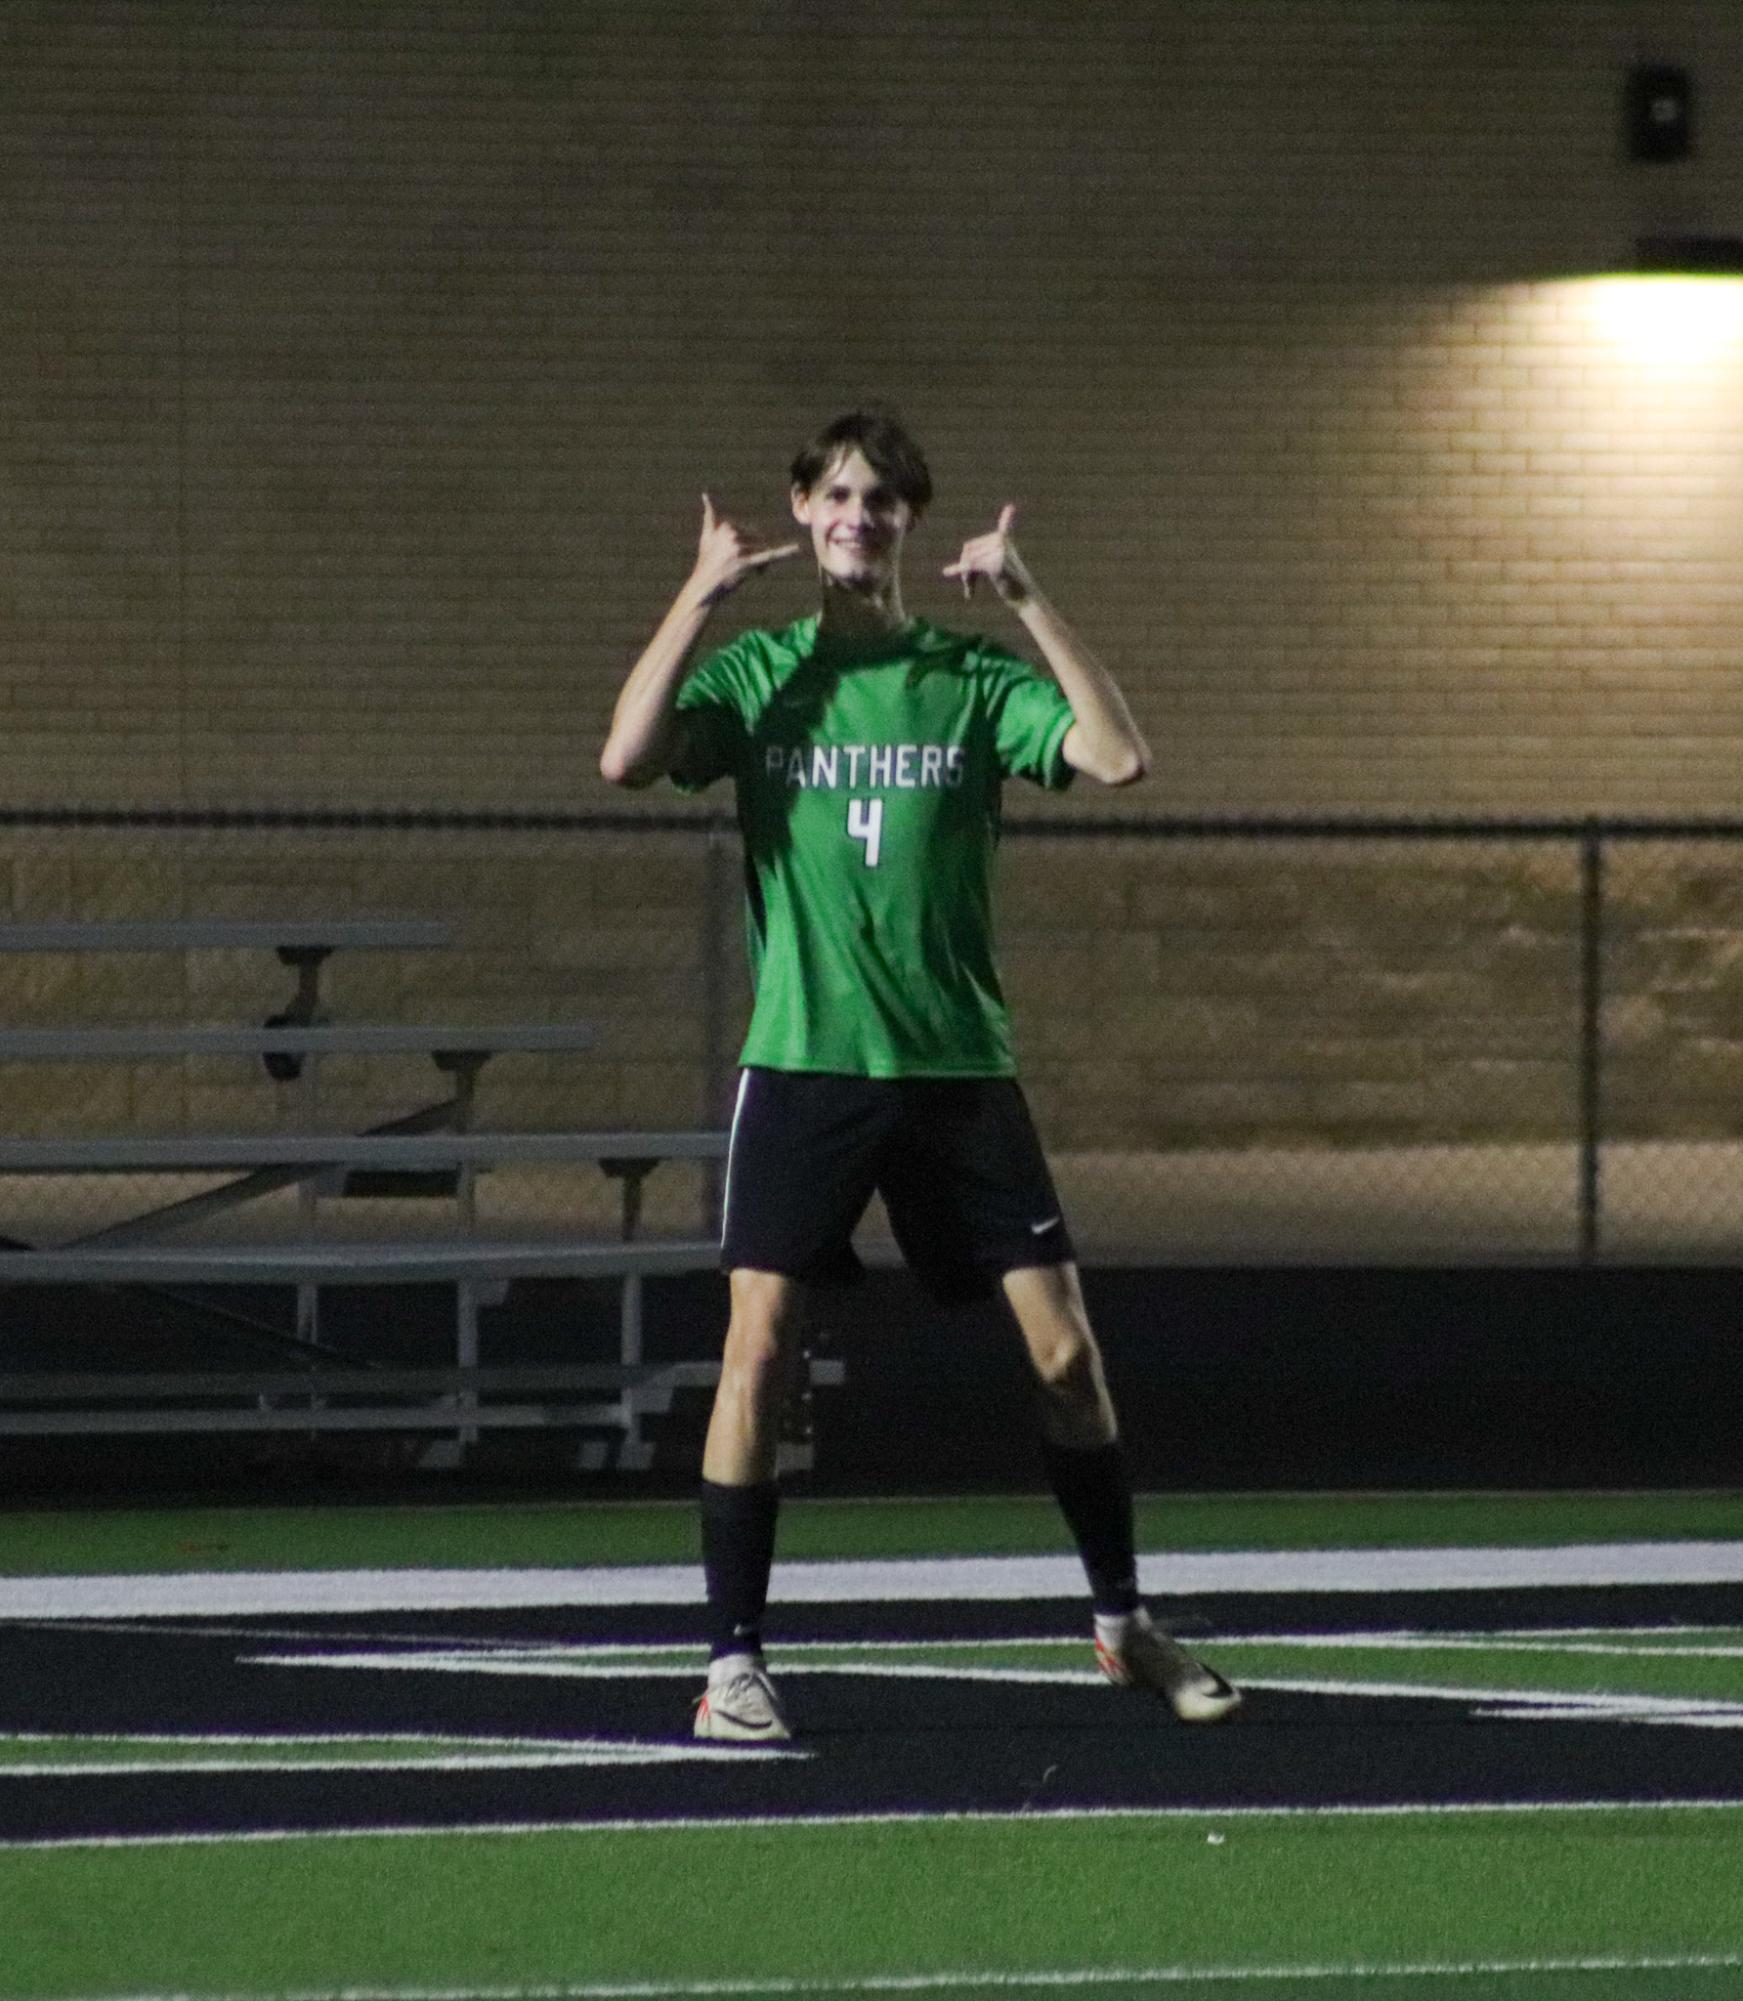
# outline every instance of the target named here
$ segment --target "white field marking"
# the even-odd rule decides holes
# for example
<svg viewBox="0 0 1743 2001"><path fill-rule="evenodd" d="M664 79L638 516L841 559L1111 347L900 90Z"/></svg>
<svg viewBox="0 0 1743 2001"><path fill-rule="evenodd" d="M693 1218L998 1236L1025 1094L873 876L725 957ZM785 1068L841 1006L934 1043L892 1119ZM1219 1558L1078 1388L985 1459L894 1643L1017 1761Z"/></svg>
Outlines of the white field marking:
<svg viewBox="0 0 1743 2001"><path fill-rule="evenodd" d="M439 1734L385 1730L282 1734L203 1732L159 1732L124 1730L103 1732L0 1732L0 1746L78 1743L213 1747L238 1747L264 1745L323 1747L383 1744L409 1748L560 1749L573 1740L471 1735L460 1737Z"/></svg>
<svg viewBox="0 0 1743 2001"><path fill-rule="evenodd" d="M582 1679L701 1679L707 1667L698 1652L688 1661L599 1662L580 1657L553 1657L542 1651L524 1654L510 1647L483 1653L453 1653L443 1650L382 1652L361 1649L353 1651L238 1655L238 1665L299 1668L319 1668Z"/></svg>
<svg viewBox="0 0 1743 2001"><path fill-rule="evenodd" d="M1664 1629L1617 1628L1613 1644L1567 1639L1511 1639L1476 1631L1444 1632L1217 1634L1193 1642L1225 1650L1264 1648L1353 1651L1514 1653L1613 1657L1623 1659L1743 1659L1743 1645L1658 1645L1630 1643L1631 1633L1658 1638ZM521 1646L486 1640L444 1641L431 1651L453 1656L514 1657L518 1662L552 1662L547 1672L611 1673L609 1663L665 1660L689 1673L697 1650L690 1643L543 1643ZM1091 1638L1083 1635L896 1640L776 1641L770 1649L787 1673L846 1671L875 1672L871 1666L850 1669L808 1664L805 1656L1022 1650L1088 1651ZM330 1632L262 1636L257 1628L238 1628L237 1635L331 1641ZM399 1636L397 1645L423 1648L429 1641L419 1636ZM962 1673L985 1677L999 1671L962 1669ZM1044 1678L1058 1678L1063 1671L1040 1670ZM374 1653L350 1656L375 1661ZM915 1666L914 1672L946 1672ZM319 1657L323 1665L342 1656Z"/></svg>
<svg viewBox="0 0 1743 2001"><path fill-rule="evenodd" d="M0 1758L0 1779L186 1775L190 1773L306 1773L316 1771L413 1773L503 1769L596 1768L737 1760L739 1749L684 1740L459 1738L388 1732L265 1736L128 1733L0 1734L0 1746L114 1745L115 1756ZM749 1746L748 1755L757 1759L810 1759L812 1753L797 1748ZM367 1754L374 1747L398 1747L409 1755L339 1755L345 1749ZM138 1754L147 1746L191 1755L148 1758Z"/></svg>
<svg viewBox="0 0 1743 2001"><path fill-rule="evenodd" d="M382 1652L370 1650L241 1656L240 1664L277 1667L590 1679L691 1679L700 1671L693 1661L673 1658L671 1649L609 1649L612 1658L601 1660L589 1649L516 1648L509 1645L489 1654L440 1650ZM1346 1680L1323 1677L1241 1676L1243 1688L1344 1697L1429 1699L1488 1705L1484 1713L1496 1716L1580 1713L1606 1719L1743 1718L1743 1706L1734 1701L1598 1691L1561 1691L1404 1681ZM887 1662L852 1658L789 1660L777 1652L777 1671L784 1677L808 1675L1091 1687L1103 1680L1099 1669L979 1666L952 1661ZM913 1643L914 1649L954 1647L954 1642ZM837 1648L845 1643L806 1643Z"/></svg>
<svg viewBox="0 0 1743 2001"><path fill-rule="evenodd" d="M509 1642L498 1638L370 1631L355 1637L372 1652L389 1647L489 1656L511 1648L519 1658L632 1663L640 1660L694 1663L700 1656L695 1641L624 1642L609 1640L578 1642ZM1082 1634L898 1639L800 1640L782 1638L771 1644L770 1653L784 1664L808 1655L1046 1650L1083 1653L1093 1645L1087 1626ZM1429 1632L1248 1634L1233 1632L1192 1635L1193 1643L1221 1650L1252 1647L1425 1650L1455 1646L1483 1650L1494 1644L1489 1635L1475 1630L1452 1633ZM172 1628L153 1621L109 1623L104 1629L127 1633L177 1632L330 1648L336 1636L330 1629L208 1625L202 1621ZM1632 1633L1659 1634L1669 1629L1620 1627L1584 1630L1614 1633L1620 1640ZM1698 1657L1696 1649L1664 1649L1671 1657ZM1615 1650L1628 1655L1653 1651L1627 1647ZM51 1631L58 1622L44 1622Z"/></svg>
<svg viewBox="0 0 1743 2001"><path fill-rule="evenodd" d="M1662 1654L1672 1658L1743 1655L1743 1648L1567 1646L1559 1636L1539 1643L1478 1630L1424 1630L1374 1632L1213 1633L1193 1642L1222 1649L1264 1647L1315 1649L1429 1651L1440 1649L1618 1653L1628 1657ZM424 1634L366 1634L371 1646L390 1645L434 1649L451 1654L501 1652L511 1647L520 1658L586 1661L695 1660L697 1645L686 1641L635 1642L601 1641L516 1643L487 1638L457 1640ZM810 1654L867 1654L1028 1650L1087 1651L1093 1642L1087 1628L1084 1633L896 1639L777 1640L770 1650L783 1664ZM184 1630L248 1638L323 1643L334 1638L329 1629L212 1628L201 1624ZM1691 1633L1735 1629L1639 1627L1579 1628L1581 1634L1652 1638L1685 1630ZM156 1625L120 1624L117 1631L163 1631Z"/></svg>
<svg viewBox="0 0 1743 2001"><path fill-rule="evenodd" d="M488 1770L568 1769L639 1766L671 1761L685 1754L674 1750L666 1759L658 1756L614 1755L563 1757L505 1756L497 1759L468 1757L406 1761L373 1761L365 1759L205 1759L101 1762L97 1760L17 1765L0 1769L0 1783L7 1779L65 1779L138 1777L177 1778L195 1775L253 1774L272 1775L335 1772L364 1774L390 1772L399 1777L412 1772L453 1773ZM713 1755L723 1757L731 1755L715 1746Z"/></svg>
<svg viewBox="0 0 1743 2001"><path fill-rule="evenodd" d="M1553 1711L1625 1712L1631 1717L1652 1712L1670 1720L1692 1715L1743 1717L1743 1705L1728 1702L1591 1692L1499 1689L1479 1685L1242 1676L1242 1688L1346 1697L1407 1697L1503 1705L1492 1713L1514 1716L1522 1704ZM353 1653L245 1656L242 1665L583 1679L691 1680L701 1671L695 1664L565 1662L522 1659L508 1652L498 1657ZM782 1661L777 1662L779 1677L824 1676L1055 1686L1097 1686L1104 1679L1099 1669L1001 1667L946 1663L848 1661Z"/></svg>
<svg viewBox="0 0 1743 2001"><path fill-rule="evenodd" d="M700 1567L686 1564L579 1568L241 1572L0 1578L0 1619L65 1619L562 1606L699 1605L705 1601ZM1149 1554L1140 1559L1140 1584L1153 1594L1456 1591L1548 1586L1743 1583L1743 1541L1599 1542L1569 1546L1194 1552ZM1075 1556L784 1563L775 1567L771 1596L784 1603L965 1602L1082 1598L1082 1571Z"/></svg>
<svg viewBox="0 0 1743 2001"><path fill-rule="evenodd" d="M1644 1641L1662 1637L1663 1629L1617 1628L1612 1642L1570 1638L1517 1638L1473 1632L1305 1633L1252 1635L1224 1634L1207 1643L1223 1648L1266 1647L1366 1651L1469 1651L1537 1654L1615 1656L1631 1659L1743 1659L1743 1645L1648 1644ZM1629 1635L1640 1632L1643 1643L1634 1643Z"/></svg>
<svg viewBox="0 0 1743 2001"><path fill-rule="evenodd" d="M1694 1660L1743 1659L1743 1645L1715 1645L1687 1644L1671 1646L1644 1644L1604 1644L1589 1642L1559 1642L1537 1647L1508 1642L1502 1644L1501 1651L1535 1651L1574 1655L1600 1655L1636 1659L1683 1659Z"/></svg>
<svg viewBox="0 0 1743 2001"><path fill-rule="evenodd" d="M0 1840L0 1852L276 1844L306 1840L431 1838L436 1836L525 1837L538 1835L651 1834L761 1831L900 1825L1038 1824L1113 1821L1196 1821L1213 1827L1241 1822L1273 1821L1285 1824L1323 1820L1468 1818L1485 1814L1512 1817L1582 1813L1597 1815L1696 1811L1734 1813L1743 1808L1743 1799L1711 1798L1673 1799L1653 1798L1566 1801L1400 1802L1306 1806L1284 1803L1227 1807L1204 1803L1151 1807L1071 1807L1006 1810L750 1816L708 1818L564 1820L485 1824L412 1824L305 1829L294 1828L205 1833L170 1832L129 1835L80 1835Z"/></svg>
<svg viewBox="0 0 1743 2001"><path fill-rule="evenodd" d="M267 1626L252 1618L247 1624L231 1624L190 1613L184 1618L161 1619L151 1615L79 1620L81 1630L89 1632L210 1638L240 1638L262 1643L269 1641L331 1643L336 1636L330 1627ZM366 1636L372 1644L439 1645L457 1651L469 1648L488 1649L501 1643L492 1637L372 1629ZM53 1618L11 1621L0 1614L0 1623L21 1629L57 1632L67 1622Z"/></svg>
<svg viewBox="0 0 1743 2001"><path fill-rule="evenodd" d="M1499 1637L1520 1638L1576 1638L1613 1633L1638 1633L1648 1635L1689 1635L1707 1633L1733 1632L1740 1629L1734 1625L1696 1624L1669 1622L1656 1622L1643 1625L1600 1625L1505 1627L1495 1629Z"/></svg>
<svg viewBox="0 0 1743 2001"><path fill-rule="evenodd" d="M1627 1658L1743 1658L1743 1644L1706 1646L1691 1644L1662 1646L1633 1643L1636 1635L1642 1641L1735 1628L1614 1627L1582 1629L1533 1637L1473 1629L1316 1633L1312 1631L1252 1634L1232 1631L1191 1636L1193 1643L1224 1649L1275 1647L1279 1648L1399 1651L1468 1651L1611 1655ZM1091 1643L1088 1635L1049 1635L896 1640L775 1641L770 1649L783 1662L810 1652L846 1652L1034 1649L1083 1650ZM584 1657L673 1655L694 1650L680 1643L597 1643L524 1649ZM463 1643L475 1649L502 1644L480 1640ZM407 1636L406 1644L424 1644L421 1636ZM241 1628L241 1633L259 1635L259 1628ZM305 1636L327 1641L329 1632ZM1599 1643L1599 1635L1607 1635L1615 1644Z"/></svg>
<svg viewBox="0 0 1743 2001"><path fill-rule="evenodd" d="M1494 1960L1079 1968L1039 1971L947 1971L824 1980L780 1976L679 1982L644 1981L459 1988L354 1987L295 1990L266 1995L165 1993L105 1997L105 2001L754 2001L761 1998L943 1993L986 1988L1031 1992L1212 1983L1446 1978L1458 1979L1593 1973L1722 1970L1743 1966L1743 1954L1679 1954L1675 1955L1592 1955Z"/></svg>
<svg viewBox="0 0 1743 2001"><path fill-rule="evenodd" d="M1566 1709L1552 1700L1538 1708L1501 1709L1473 1709L1470 1714L1486 1721L1493 1718L1504 1723L1669 1723L1690 1731L1743 1731L1743 1703L1688 1703L1683 1708L1662 1697L1615 1697L1615 1706L1610 1709Z"/></svg>
<svg viewBox="0 0 1743 2001"><path fill-rule="evenodd" d="M814 1653L925 1652L935 1650L986 1650L1012 1648L1045 1648L1089 1652L1094 1642L1088 1624L1080 1635L891 1639L778 1640L769 1649L780 1659ZM542 1655L583 1659L697 1658L697 1643L686 1641L640 1642L599 1641L518 1643L484 1639L465 1643L470 1648L499 1650L508 1645L530 1658ZM384 1636L372 1633L365 1636L371 1643L394 1637L407 1646L429 1645L428 1635ZM288 1637L331 1642L331 1631L309 1631ZM261 1628L247 1627L235 1629L245 1636L261 1637ZM462 1651L460 1646L445 1640L439 1643L443 1650Z"/></svg>
<svg viewBox="0 0 1743 2001"><path fill-rule="evenodd" d="M704 1671L698 1662L601 1662L578 1659L553 1660L542 1656L524 1657L507 1648L495 1656L399 1653L282 1654L239 1657L239 1664L281 1667L313 1667L589 1679L695 1679ZM1103 1680L1099 1669L978 1667L970 1665L844 1661L788 1661L777 1655L780 1676L827 1675L879 1678L938 1679L1026 1684L1095 1684Z"/></svg>
<svg viewBox="0 0 1743 2001"><path fill-rule="evenodd" d="M1241 1677L1242 1689L1355 1697L1417 1697L1485 1705L1479 1713L1498 1720L1588 1720L1685 1722L1695 1719L1743 1719L1743 1704L1715 1699L1656 1697L1651 1695L1504 1689L1423 1683Z"/></svg>

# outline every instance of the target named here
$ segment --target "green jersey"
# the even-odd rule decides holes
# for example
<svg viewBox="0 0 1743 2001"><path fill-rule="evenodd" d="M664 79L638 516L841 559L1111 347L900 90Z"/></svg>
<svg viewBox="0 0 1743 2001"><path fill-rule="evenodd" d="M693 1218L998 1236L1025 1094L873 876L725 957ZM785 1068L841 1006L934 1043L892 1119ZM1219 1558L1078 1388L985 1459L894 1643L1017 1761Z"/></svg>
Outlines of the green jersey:
<svg viewBox="0 0 1743 2001"><path fill-rule="evenodd" d="M1008 1015L995 968L991 884L1003 779L1016 774L1057 790L1072 778L1062 747L1074 717L1060 689L1023 660L988 643L913 620L876 649L831 650L813 615L778 633L749 630L696 668L677 696L685 734L672 777L687 791L731 775L744 842L750 955L757 996L741 1061L750 1066L892 1078L1009 1076L1014 1070Z"/></svg>

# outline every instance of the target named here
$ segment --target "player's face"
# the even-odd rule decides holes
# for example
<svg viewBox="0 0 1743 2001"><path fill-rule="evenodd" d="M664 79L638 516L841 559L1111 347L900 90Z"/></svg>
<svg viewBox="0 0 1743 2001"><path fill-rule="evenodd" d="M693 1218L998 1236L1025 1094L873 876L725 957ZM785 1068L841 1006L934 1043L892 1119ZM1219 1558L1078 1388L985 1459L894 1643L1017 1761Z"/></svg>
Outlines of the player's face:
<svg viewBox="0 0 1743 2001"><path fill-rule="evenodd" d="M904 539L913 519L911 506L896 495L856 447L836 460L809 491L795 488L792 497L793 516L810 530L816 562L826 579L855 590L876 589L895 578Z"/></svg>

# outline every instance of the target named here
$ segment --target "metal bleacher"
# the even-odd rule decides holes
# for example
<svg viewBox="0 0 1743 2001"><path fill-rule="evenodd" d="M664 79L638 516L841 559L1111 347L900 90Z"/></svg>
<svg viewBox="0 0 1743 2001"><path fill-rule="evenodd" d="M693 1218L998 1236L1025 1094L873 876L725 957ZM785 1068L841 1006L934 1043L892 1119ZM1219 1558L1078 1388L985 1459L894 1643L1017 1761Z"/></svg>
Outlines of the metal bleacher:
<svg viewBox="0 0 1743 2001"><path fill-rule="evenodd" d="M167 1288L294 1286L297 1331L278 1338L294 1367L8 1371L0 1360L0 1435L383 1430L430 1434L424 1464L456 1463L486 1428L570 1427L585 1433L579 1463L645 1470L653 1457L643 1420L669 1410L678 1389L712 1385L719 1365L700 1361L648 1363L642 1353L643 1282L650 1276L713 1269L718 1247L711 1238L645 1240L639 1235L644 1183L663 1162L723 1159L724 1132L476 1131L473 1124L478 1072L501 1054L586 1052L597 1039L590 1024L335 1024L320 1016L320 969L334 950L438 950L447 928L416 919L323 923L210 920L0 926L0 951L271 949L299 975L291 1006L264 1025L18 1027L0 1030L0 1062L100 1063L256 1056L278 1082L296 1082L311 1109L319 1060L338 1054L426 1053L450 1084L445 1097L365 1133L280 1132L0 1138L0 1186L23 1177L151 1176L214 1184L52 1244L15 1238L0 1253L0 1284ZM616 1352L610 1359L493 1369L480 1358L480 1308L501 1302L513 1280L614 1279L620 1288ZM320 1296L325 1287L451 1285L456 1303L453 1364L410 1369L332 1352L320 1338ZM564 1232L480 1228L476 1178L501 1166L592 1162L621 1185L617 1236L583 1242ZM449 1197L448 1226L430 1237L335 1236L320 1228L321 1201L359 1176L417 1177ZM297 1194L294 1232L187 1242L187 1227L287 1188ZM816 1364L812 1382L838 1381L839 1366Z"/></svg>

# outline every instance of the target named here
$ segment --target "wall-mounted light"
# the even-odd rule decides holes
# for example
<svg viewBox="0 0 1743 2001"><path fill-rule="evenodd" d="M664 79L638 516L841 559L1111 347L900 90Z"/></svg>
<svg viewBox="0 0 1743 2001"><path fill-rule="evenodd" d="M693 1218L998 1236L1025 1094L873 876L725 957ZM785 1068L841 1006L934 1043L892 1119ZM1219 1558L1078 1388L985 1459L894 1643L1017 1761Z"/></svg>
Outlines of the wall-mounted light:
<svg viewBox="0 0 1743 2001"><path fill-rule="evenodd" d="M1632 367L1661 382L1675 378L1684 394L1704 396L1710 393L1710 371L1721 370L1728 386L1724 394L1734 402L1738 387L1737 360L1743 349L1743 284L1712 272L1692 272L1682 267L1587 280L1568 289L1574 312Z"/></svg>
<svg viewBox="0 0 1743 2001"><path fill-rule="evenodd" d="M1743 276L1743 237L1707 234L1654 234L1638 239L1634 269L1639 274L1701 276Z"/></svg>
<svg viewBox="0 0 1743 2001"><path fill-rule="evenodd" d="M1692 92L1687 72L1677 67L1655 64L1635 66L1627 74L1624 95L1624 134L1629 159L1660 164L1685 159L1692 150Z"/></svg>

